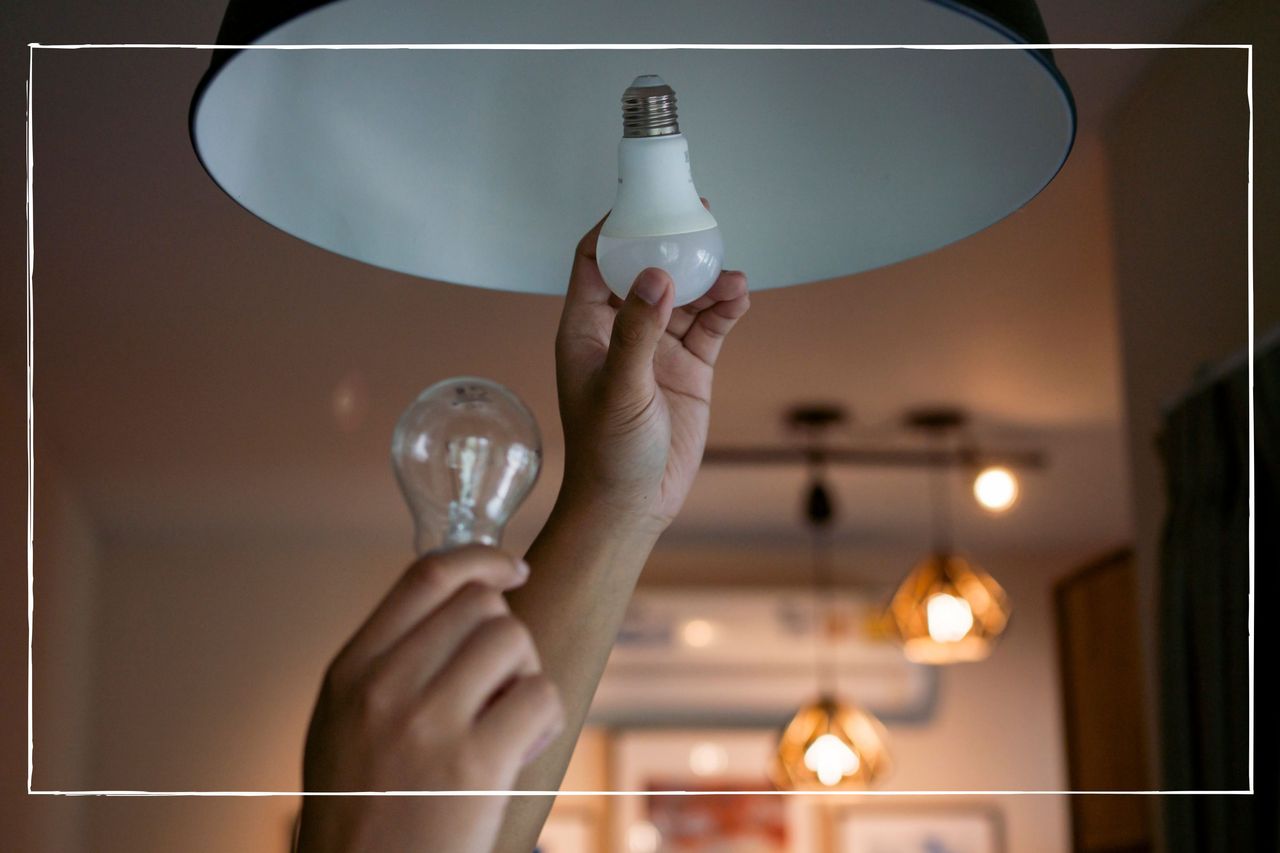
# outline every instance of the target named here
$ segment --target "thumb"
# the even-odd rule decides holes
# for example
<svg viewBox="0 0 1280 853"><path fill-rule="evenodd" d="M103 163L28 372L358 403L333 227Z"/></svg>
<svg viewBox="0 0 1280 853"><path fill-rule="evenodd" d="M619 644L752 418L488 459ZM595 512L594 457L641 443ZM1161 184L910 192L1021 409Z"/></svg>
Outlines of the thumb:
<svg viewBox="0 0 1280 853"><path fill-rule="evenodd" d="M653 360L659 342L670 319L674 297L674 287L670 275L658 268L650 267L642 271L635 281L629 294L617 312L604 368L611 381L625 388L639 388L651 381Z"/></svg>

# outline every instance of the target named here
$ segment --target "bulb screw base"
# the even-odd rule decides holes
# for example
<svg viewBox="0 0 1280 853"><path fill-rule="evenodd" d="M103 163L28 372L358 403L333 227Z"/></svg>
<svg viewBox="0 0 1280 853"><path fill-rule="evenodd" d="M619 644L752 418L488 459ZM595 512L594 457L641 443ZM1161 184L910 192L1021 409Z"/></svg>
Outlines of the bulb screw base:
<svg viewBox="0 0 1280 853"><path fill-rule="evenodd" d="M623 138L641 138L679 134L675 91L656 75L642 75L634 80L622 95Z"/></svg>

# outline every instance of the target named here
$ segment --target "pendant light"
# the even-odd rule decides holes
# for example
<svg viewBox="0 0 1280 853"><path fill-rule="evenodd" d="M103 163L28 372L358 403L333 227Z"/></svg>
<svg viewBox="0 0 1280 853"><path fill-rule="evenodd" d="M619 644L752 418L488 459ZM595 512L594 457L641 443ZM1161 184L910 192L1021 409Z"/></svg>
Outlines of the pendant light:
<svg viewBox="0 0 1280 853"><path fill-rule="evenodd" d="M830 607L833 590L830 560L829 528L834 515L834 507L823 477L823 459L819 448L810 449L811 475L805 513L810 531L814 586L816 674L819 689L817 699L801 707L782 731L771 771L774 784L783 790L832 790L868 788L892 769L885 729L876 717L867 710L838 698L834 649L829 641ZM838 409L797 409L792 422L805 423L816 432L839 418Z"/></svg>
<svg viewBox="0 0 1280 853"><path fill-rule="evenodd" d="M1058 173L1074 141L1076 118L1072 96L1048 49L1021 46L1050 41L1033 0L816 0L799 13L783 0L651 0L641 6L578 0L520 3L513 0L230 0L207 71L193 96L189 125L195 153L216 184L252 214L302 240L361 262L433 280L512 291L563 294L573 245L616 199L621 96L637 75L658 75L679 97L681 131L689 135L694 183L711 201L729 265L749 272L754 290L839 278L922 255L984 229L1031 201ZM823 45L886 46L991 44L1000 50L832 49ZM712 44L736 49L653 49L654 44ZM620 43L625 49L569 48ZM281 45L327 49L261 49ZM778 50L772 44L819 48Z"/></svg>
<svg viewBox="0 0 1280 853"><path fill-rule="evenodd" d="M948 491L950 467L936 467L930 470L932 551L901 583L890 602L889 613L901 639L906 657L916 663L945 664L979 661L988 657L1008 623L1011 606L1005 591L991 575L954 552L951 534L950 504ZM918 411L909 417L909 425L928 431L941 445L966 422L963 413L948 409Z"/></svg>

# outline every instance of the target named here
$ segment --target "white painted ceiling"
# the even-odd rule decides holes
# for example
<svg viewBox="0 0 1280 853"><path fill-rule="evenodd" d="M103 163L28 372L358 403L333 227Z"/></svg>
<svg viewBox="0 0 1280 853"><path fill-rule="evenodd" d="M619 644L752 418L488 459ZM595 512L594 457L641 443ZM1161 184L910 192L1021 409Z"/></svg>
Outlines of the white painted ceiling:
<svg viewBox="0 0 1280 853"><path fill-rule="evenodd" d="M386 450L394 419L420 388L450 374L482 374L506 383L530 402L547 435L548 470L511 537L525 542L554 497L560 457L551 347L560 302L554 297L502 294L427 282L357 264L295 240L251 217L220 192L195 162L185 119L192 89L209 61L202 51L38 51L34 66L35 244L35 429L106 537L167 536L199 531L230 535L400 537L409 546L409 525L390 473ZM1024 502L1009 516L991 519L962 501L960 540L971 550L1091 552L1125 540L1129 530L1106 162L1098 131L1146 61L1140 52L1059 52L1058 60L1074 90L1083 123L1076 150L1058 180L1021 212L966 241L913 261L844 280L760 294L723 354L717 381L711 443L758 443L784 440L780 413L793 402L817 399L844 402L856 413L849 440L896 441L893 426L905 408L928 402L957 403L974 412L976 434L996 445L1047 450L1051 467L1026 479ZM669 539L672 546L800 543L800 470L705 469ZM221 16L220 4L94 3L27 3L4 23L7 45L29 42L211 41ZM927 540L923 473L856 470L835 478L846 546L921 549ZM1197 1L1096 4L1049 0L1040 5L1055 41L1160 41L1172 38ZM21 269L23 222L14 213L21 188L21 112L10 84L3 121L6 269ZM6 277L3 336L10 388L21 388L22 308L18 276ZM26 73L26 52L6 46L4 76L13 85ZM335 419L334 396L355 390L356 408Z"/></svg>

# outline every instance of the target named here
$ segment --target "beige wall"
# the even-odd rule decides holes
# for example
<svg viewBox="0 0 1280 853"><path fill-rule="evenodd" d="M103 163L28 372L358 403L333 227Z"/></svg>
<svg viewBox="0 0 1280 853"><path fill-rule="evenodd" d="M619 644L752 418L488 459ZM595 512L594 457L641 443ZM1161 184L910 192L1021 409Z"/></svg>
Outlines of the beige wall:
<svg viewBox="0 0 1280 853"><path fill-rule="evenodd" d="M56 447L37 439L33 488L33 568L32 699L33 790L81 789L91 737L92 689L91 637L96 603L97 537L92 525L61 473ZM1 497L4 570L0 575L0 673L0 729L3 733L0 820L7 849L39 851L75 850L82 848L84 800L26 795L27 739L27 479L24 386L9 373L0 375L0 390L17 405L4 407L7 416L0 422L0 451L7 462Z"/></svg>

